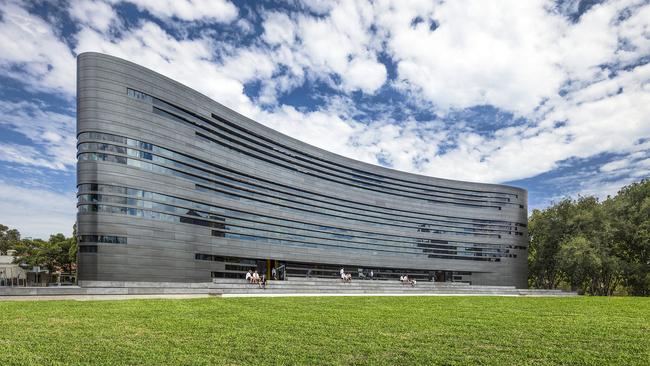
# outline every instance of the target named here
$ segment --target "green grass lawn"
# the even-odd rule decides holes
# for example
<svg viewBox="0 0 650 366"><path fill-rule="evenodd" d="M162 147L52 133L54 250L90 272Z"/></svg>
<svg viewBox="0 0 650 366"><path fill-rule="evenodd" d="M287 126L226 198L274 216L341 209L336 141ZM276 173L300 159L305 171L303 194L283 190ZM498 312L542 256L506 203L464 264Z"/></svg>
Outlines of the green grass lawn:
<svg viewBox="0 0 650 366"><path fill-rule="evenodd" d="M312 297L308 298L219 298L188 300L145 300L78 302L72 301L0 302L0 365L55 364L149 364L218 365L349 364L366 365L489 364L535 365L546 364L613 364L617 365L650 364L650 298L593 298L419 297Z"/></svg>

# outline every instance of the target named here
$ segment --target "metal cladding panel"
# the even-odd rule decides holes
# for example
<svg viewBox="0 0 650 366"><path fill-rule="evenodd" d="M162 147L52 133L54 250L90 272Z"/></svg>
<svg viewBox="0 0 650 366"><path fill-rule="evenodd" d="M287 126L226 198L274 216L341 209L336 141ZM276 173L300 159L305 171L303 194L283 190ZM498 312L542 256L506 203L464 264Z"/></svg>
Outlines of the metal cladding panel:
<svg viewBox="0 0 650 366"><path fill-rule="evenodd" d="M77 115L78 145L78 231L83 245L96 246L98 251L80 253L80 280L193 282L209 280L211 271L223 270L223 263L195 260L197 254L306 263L421 270L463 272L474 284L527 286L527 191L515 187L448 180L401 172L349 159L295 140L235 112L184 85L131 62L98 53L84 53L78 56ZM115 238L125 238L118 245Z"/></svg>

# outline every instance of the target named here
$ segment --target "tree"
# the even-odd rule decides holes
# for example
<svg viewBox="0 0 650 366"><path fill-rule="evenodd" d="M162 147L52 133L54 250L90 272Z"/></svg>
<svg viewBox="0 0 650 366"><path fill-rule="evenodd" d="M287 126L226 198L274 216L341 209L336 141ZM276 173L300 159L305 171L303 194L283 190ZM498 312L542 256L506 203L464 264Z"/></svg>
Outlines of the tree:
<svg viewBox="0 0 650 366"><path fill-rule="evenodd" d="M76 235L68 238L59 233L50 236L49 240L45 241L40 239L24 239L17 244L16 248L17 252L15 261L18 263L23 263L30 266L38 266L46 268L52 272L58 269L69 271L73 268L76 262L77 246ZM73 228L73 233L76 233L76 228Z"/></svg>
<svg viewBox="0 0 650 366"><path fill-rule="evenodd" d="M9 229L7 226L0 224L0 255L5 255L9 249L14 249L16 245L20 242L20 234L18 230L14 229Z"/></svg>
<svg viewBox="0 0 650 366"><path fill-rule="evenodd" d="M578 290L594 295L611 295L622 285L631 295L650 295L650 180L644 180L621 189L615 197L609 197L601 203L596 197L580 197L576 200L567 198L543 210L534 210L529 220L530 243L529 248L529 286L540 288L555 288L561 285L568 285L574 290Z"/></svg>
<svg viewBox="0 0 650 366"><path fill-rule="evenodd" d="M569 283L572 291L577 291L586 292L600 265L600 256L596 251L591 243L585 238L581 236L575 236L562 243L561 248L557 254L558 269L562 272Z"/></svg>
<svg viewBox="0 0 650 366"><path fill-rule="evenodd" d="M621 189L615 197L609 199L606 203L612 214L613 235L617 243L617 255L622 258L625 276L624 282L630 293L636 295L650 296L650 180L643 180L640 182L632 184Z"/></svg>
<svg viewBox="0 0 650 366"><path fill-rule="evenodd" d="M552 289L557 287L561 279L557 260L561 245L571 234L569 224L569 219L573 216L574 204L571 199L564 199L558 203L544 210L534 210L529 220L528 227L530 240L529 251L529 281L531 286L537 288Z"/></svg>
<svg viewBox="0 0 650 366"><path fill-rule="evenodd" d="M56 257L60 249L55 242L48 241L44 241L40 239L25 239L20 242L16 248L17 249L15 262L32 266L37 266L48 269L53 272L56 262Z"/></svg>

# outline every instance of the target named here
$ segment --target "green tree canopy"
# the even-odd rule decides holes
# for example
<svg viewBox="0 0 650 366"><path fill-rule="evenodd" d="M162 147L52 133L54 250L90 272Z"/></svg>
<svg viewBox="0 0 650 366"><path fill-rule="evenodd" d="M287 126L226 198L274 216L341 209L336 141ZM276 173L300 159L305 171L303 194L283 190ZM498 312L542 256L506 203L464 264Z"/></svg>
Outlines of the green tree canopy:
<svg viewBox="0 0 650 366"><path fill-rule="evenodd" d="M75 235L67 237L60 233L53 235L46 241L39 239L24 239L20 241L15 245L16 253L16 262L30 266L38 266L53 271L57 269L62 269L69 272L74 266L76 262L77 252L77 240ZM76 235L76 226L73 230Z"/></svg>
<svg viewBox="0 0 650 366"><path fill-rule="evenodd" d="M20 242L21 236L17 229L10 229L7 226L0 224L0 255L5 255L9 249L14 249L16 245Z"/></svg>
<svg viewBox="0 0 650 366"><path fill-rule="evenodd" d="M650 295L650 180L645 180L623 188L615 197L608 197L603 203L594 197L580 197L576 200L567 198L543 210L534 210L529 219L529 283L532 287L543 288L555 288L564 283L572 289L595 295L610 295L622 284L622 288L635 295Z"/></svg>

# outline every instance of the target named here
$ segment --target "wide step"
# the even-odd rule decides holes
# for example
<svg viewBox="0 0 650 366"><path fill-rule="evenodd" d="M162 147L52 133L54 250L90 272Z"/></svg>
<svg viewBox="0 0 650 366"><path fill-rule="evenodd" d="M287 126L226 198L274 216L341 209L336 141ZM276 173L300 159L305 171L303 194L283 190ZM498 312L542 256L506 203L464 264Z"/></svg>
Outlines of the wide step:
<svg viewBox="0 0 650 366"><path fill-rule="evenodd" d="M418 282L416 286L406 285L396 281L361 280L345 283L337 279L299 278L292 278L285 281L268 281L265 289L260 288L257 284L252 284L240 279L214 279L213 286L224 294L243 295L283 294L289 295L294 294L298 295L303 294L368 294L379 295L384 294L397 295L401 294L408 295L485 295L508 296L573 296L577 294L558 290L540 290L520 289L510 286L479 286L462 283L448 283Z"/></svg>

